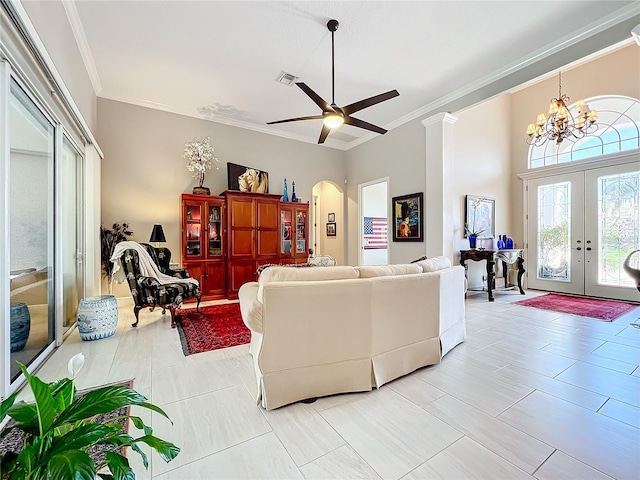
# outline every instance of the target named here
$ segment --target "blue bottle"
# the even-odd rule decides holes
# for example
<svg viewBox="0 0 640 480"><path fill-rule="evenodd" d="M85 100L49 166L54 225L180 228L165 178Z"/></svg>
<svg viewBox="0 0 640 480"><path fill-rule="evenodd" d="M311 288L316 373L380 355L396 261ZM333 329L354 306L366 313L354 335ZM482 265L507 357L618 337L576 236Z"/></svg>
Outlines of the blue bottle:
<svg viewBox="0 0 640 480"><path fill-rule="evenodd" d="M500 235L498 235L497 246L498 250L501 250L505 248L504 242L502 240L502 236Z"/></svg>
<svg viewBox="0 0 640 480"><path fill-rule="evenodd" d="M285 176L284 181L284 193L282 199L283 202L287 202L289 201L287 189L287 181Z"/></svg>
<svg viewBox="0 0 640 480"><path fill-rule="evenodd" d="M506 249L513 249L514 247L514 243L512 237L507 237L506 245Z"/></svg>
<svg viewBox="0 0 640 480"><path fill-rule="evenodd" d="M292 184L292 194L291 201L293 202L297 202L297 197L295 191L295 181L293 181Z"/></svg>

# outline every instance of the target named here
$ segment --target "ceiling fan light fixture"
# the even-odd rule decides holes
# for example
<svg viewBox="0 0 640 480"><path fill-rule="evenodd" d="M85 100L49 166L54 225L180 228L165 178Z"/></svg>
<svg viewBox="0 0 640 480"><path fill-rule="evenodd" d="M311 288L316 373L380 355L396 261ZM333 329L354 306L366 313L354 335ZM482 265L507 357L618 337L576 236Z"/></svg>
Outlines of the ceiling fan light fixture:
<svg viewBox="0 0 640 480"><path fill-rule="evenodd" d="M335 113L330 112L323 115L323 123L329 128L334 129L340 127L344 122L344 118L341 114Z"/></svg>
<svg viewBox="0 0 640 480"><path fill-rule="evenodd" d="M327 27L331 34L331 78L332 92L331 103L327 102L303 82L294 82L323 112L320 114L267 122L267 125L280 124L299 121L323 119L323 125L318 142L321 145L326 139L330 132L345 123L352 126L381 134L385 134L387 130L352 116L352 114L400 95L395 89L342 107L337 106L335 102L335 61L334 34L339 26L339 22L333 19L328 21Z"/></svg>

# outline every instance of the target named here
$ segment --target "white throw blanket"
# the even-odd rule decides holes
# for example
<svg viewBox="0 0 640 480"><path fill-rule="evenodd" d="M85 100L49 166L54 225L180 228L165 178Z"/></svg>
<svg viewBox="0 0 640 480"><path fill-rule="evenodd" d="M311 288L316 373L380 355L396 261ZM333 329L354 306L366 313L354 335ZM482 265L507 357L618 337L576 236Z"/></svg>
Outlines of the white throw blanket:
<svg viewBox="0 0 640 480"><path fill-rule="evenodd" d="M131 241L124 241L119 243L115 246L113 254L110 260L114 265L112 274L115 282L121 284L127 279L121 263L120 258L124 251L128 249L134 250L138 253L140 266L140 271L143 276L150 277L158 281L162 285L174 283L191 283L199 287L199 282L193 278L188 278L184 279L176 277L169 276L162 273L145 248L137 242Z"/></svg>

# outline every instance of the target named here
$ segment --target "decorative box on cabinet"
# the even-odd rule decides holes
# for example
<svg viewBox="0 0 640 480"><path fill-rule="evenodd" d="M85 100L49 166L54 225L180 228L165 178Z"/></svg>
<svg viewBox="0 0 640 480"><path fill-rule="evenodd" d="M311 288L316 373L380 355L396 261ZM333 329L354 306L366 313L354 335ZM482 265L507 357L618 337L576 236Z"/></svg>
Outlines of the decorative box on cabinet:
<svg viewBox="0 0 640 480"><path fill-rule="evenodd" d="M181 251L183 267L187 269L190 276L197 279L200 283L202 300L212 300L226 297L226 246L225 199L221 197L183 194L181 198L181 204L182 246Z"/></svg>
<svg viewBox="0 0 640 480"><path fill-rule="evenodd" d="M245 283L256 280L256 273L258 266L269 263L279 263L280 259L279 212L279 195L259 194L252 194L240 192L226 191L224 195L226 199L227 211L227 229L229 241L229 248L227 262L228 298L236 298L240 286Z"/></svg>
<svg viewBox="0 0 640 480"><path fill-rule="evenodd" d="M308 212L309 208L308 204L280 202L280 219L281 223L280 236L280 263L305 263L308 258Z"/></svg>

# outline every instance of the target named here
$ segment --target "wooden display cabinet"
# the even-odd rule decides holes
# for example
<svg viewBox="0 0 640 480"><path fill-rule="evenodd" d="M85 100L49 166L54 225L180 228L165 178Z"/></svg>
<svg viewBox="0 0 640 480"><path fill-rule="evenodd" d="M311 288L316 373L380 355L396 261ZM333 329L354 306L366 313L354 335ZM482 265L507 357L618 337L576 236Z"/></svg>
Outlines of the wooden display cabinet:
<svg viewBox="0 0 640 480"><path fill-rule="evenodd" d="M202 300L212 300L226 297L226 270L225 266L226 254L226 246L225 199L221 197L183 194L181 198L181 204L182 246L181 251L183 267L187 269L190 276L197 279L200 283L200 287Z"/></svg>
<svg viewBox="0 0 640 480"><path fill-rule="evenodd" d="M308 259L308 214L309 208L308 204L281 202L280 207L280 263L305 263Z"/></svg>

